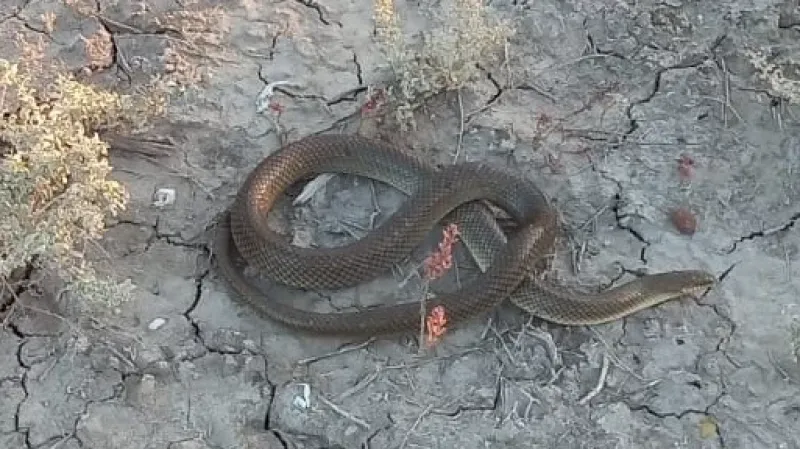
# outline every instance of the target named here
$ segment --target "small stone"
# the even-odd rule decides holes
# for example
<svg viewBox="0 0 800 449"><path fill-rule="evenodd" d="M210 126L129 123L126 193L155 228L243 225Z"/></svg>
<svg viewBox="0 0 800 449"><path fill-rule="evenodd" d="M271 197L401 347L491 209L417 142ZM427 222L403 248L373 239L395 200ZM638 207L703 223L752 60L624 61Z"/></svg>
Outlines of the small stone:
<svg viewBox="0 0 800 449"><path fill-rule="evenodd" d="M149 329L155 331L153 330L157 330L160 328L165 324L166 324L166 320L163 318L156 318L149 323L148 328Z"/></svg>
<svg viewBox="0 0 800 449"><path fill-rule="evenodd" d="M705 440L716 437L718 431L718 427L713 417L709 416L704 416L698 424L699 428L700 437Z"/></svg>

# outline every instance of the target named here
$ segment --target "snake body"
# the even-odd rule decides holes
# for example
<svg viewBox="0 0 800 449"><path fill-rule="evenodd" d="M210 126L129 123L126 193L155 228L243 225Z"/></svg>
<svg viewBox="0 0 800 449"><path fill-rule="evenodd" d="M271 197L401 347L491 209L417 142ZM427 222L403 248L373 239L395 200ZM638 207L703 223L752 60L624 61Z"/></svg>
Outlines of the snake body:
<svg viewBox="0 0 800 449"><path fill-rule="evenodd" d="M647 275L603 292L583 292L545 282L536 275L546 268L557 238L558 216L542 192L531 182L508 171L477 163L458 164L440 169L390 145L357 136L319 135L297 140L267 157L250 173L215 235L215 255L220 272L243 300L268 317L293 327L323 334L371 335L419 329L421 308L417 301L345 313L322 313L307 311L267 298L238 271L232 261L237 255L278 283L306 289L334 289L352 286L384 274L424 240L433 225L441 221L457 223L463 242L484 273L457 292L442 294L425 302L426 312L443 305L450 323L463 320L490 309L506 298L532 315L563 325L588 325L611 321L662 302L710 288L716 280L712 274L698 270L686 270ZM363 238L345 246L330 248L304 248L293 245L268 227L266 217L283 191L293 184L322 173L344 173L368 177L391 185L410 196L394 215ZM503 208L519 226L508 240L487 207L479 201L485 199Z"/></svg>

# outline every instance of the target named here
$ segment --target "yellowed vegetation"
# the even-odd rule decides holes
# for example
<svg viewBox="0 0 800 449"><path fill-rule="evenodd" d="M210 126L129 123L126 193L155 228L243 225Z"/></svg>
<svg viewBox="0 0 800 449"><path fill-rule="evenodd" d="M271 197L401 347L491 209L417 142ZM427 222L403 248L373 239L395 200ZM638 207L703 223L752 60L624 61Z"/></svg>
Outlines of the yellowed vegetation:
<svg viewBox="0 0 800 449"><path fill-rule="evenodd" d="M745 54L756 69L758 77L766 83L771 94L784 99L792 103L800 104L800 79L792 79L787 76L780 64L770 61L766 55L761 51L750 49L746 49ZM786 60L785 63L790 64L797 64L796 61Z"/></svg>
<svg viewBox="0 0 800 449"><path fill-rule="evenodd" d="M94 131L101 128L135 127L163 109L163 104L153 103L153 98L140 99L117 94L80 83L64 73L57 74L51 84L38 87L35 78L18 64L0 59L0 137L3 147L0 170L0 278L6 283L15 270L31 265L55 271L72 291L90 300L112 301L125 299L129 290L122 284L97 277L93 265L85 258L86 248L102 236L107 218L115 215L125 208L127 196L124 186L110 179L111 167L108 162L108 147Z"/></svg>
<svg viewBox="0 0 800 449"><path fill-rule="evenodd" d="M100 138L98 131L113 131L119 134L140 131L156 117L165 113L169 94L200 83L207 77L197 61L212 58L213 49L221 46L224 31L222 9L203 7L191 1L183 3L181 10L152 15L145 1L139 14L149 15L147 22L157 28L169 29L171 34L163 59L167 73L136 89L136 94L126 95L86 84L73 78L60 61L46 60L47 42L40 34L35 41L18 35L19 61L0 60L0 225L0 292L13 292L12 284L25 269L33 267L55 274L65 283L65 287L88 305L100 304L104 308L112 307L129 298L132 288L129 281L120 282L112 268L101 273L88 257L105 231L107 220L125 209L128 199L126 188L110 177L112 169L108 159L109 145ZM97 33L82 37L86 53L85 73L102 70L113 65L113 38L102 27ZM65 5L81 16L102 19L95 2L88 0L62 0ZM41 16L45 32L50 33L59 26L57 13L48 12Z"/></svg>
<svg viewBox="0 0 800 449"><path fill-rule="evenodd" d="M442 10L434 19L440 24L424 35L422 41L413 45L407 42L393 0L375 0L374 17L379 39L385 50L396 79L388 92L396 117L404 128L414 127L413 112L432 96L445 92L462 89L482 74L478 65L489 66L502 62L507 41L515 32L510 25L493 18L482 0L452 0L445 2Z"/></svg>

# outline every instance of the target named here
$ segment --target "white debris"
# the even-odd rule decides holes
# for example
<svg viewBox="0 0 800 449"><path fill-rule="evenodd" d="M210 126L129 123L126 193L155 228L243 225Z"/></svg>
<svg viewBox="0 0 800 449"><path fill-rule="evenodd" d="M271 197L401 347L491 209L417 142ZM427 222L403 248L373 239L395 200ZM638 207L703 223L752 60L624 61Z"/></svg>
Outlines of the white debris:
<svg viewBox="0 0 800 449"><path fill-rule="evenodd" d="M162 318L156 318L150 322L148 326L148 329L153 330L157 330L162 327L166 323L166 319Z"/></svg>
<svg viewBox="0 0 800 449"><path fill-rule="evenodd" d="M294 397L293 404L295 406L304 409L310 408L310 387L308 383L301 384L303 388L302 398L300 395Z"/></svg>
<svg viewBox="0 0 800 449"><path fill-rule="evenodd" d="M312 180L313 181L308 182L302 191L293 202L293 205L300 205L305 203L321 189L334 177L334 173L322 173Z"/></svg>
<svg viewBox="0 0 800 449"><path fill-rule="evenodd" d="M274 95L274 91L275 87L282 85L294 85L289 81L284 80L280 81L276 81L268 84L264 87L257 97L255 102L256 104L256 109L257 113L261 113L269 107L271 97Z"/></svg>
<svg viewBox="0 0 800 449"><path fill-rule="evenodd" d="M176 192L174 189L166 188L161 188L156 191L154 196L154 200L153 205L157 207L162 207L167 206L173 204L176 198Z"/></svg>

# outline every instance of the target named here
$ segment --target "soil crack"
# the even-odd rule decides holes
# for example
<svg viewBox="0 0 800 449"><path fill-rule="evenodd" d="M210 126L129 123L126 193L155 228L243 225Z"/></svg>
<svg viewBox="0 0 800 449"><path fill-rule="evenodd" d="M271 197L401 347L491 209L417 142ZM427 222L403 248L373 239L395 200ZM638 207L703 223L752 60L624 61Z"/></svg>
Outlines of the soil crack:
<svg viewBox="0 0 800 449"><path fill-rule="evenodd" d="M652 87L643 98L633 101L626 107L625 114L630 124L628 130L623 133L623 140L628 139L639 127L638 120L634 118L632 114L635 107L648 103L660 92L661 88L662 76L666 73L673 70L681 70L699 67L714 58L717 49L728 35L723 34L715 39L709 47L708 51L709 55L694 55L690 56L684 61L665 67L659 69L655 72Z"/></svg>
<svg viewBox="0 0 800 449"><path fill-rule="evenodd" d="M358 58L357 52L353 52L353 62L356 68L356 76L359 87L364 85L363 76L363 70Z"/></svg>
<svg viewBox="0 0 800 449"><path fill-rule="evenodd" d="M323 24L329 26L333 24L339 26L340 28L344 26L339 22L335 21L331 21L326 18L321 6L317 2L313 0L294 0L304 6L312 9L316 11L319 19Z"/></svg>
<svg viewBox="0 0 800 449"><path fill-rule="evenodd" d="M793 215L784 223L765 229L759 231L755 231L741 237L734 241L727 253L730 254L735 251L740 243L766 237L786 231L788 231L793 228L800 219L800 212L798 212Z"/></svg>

